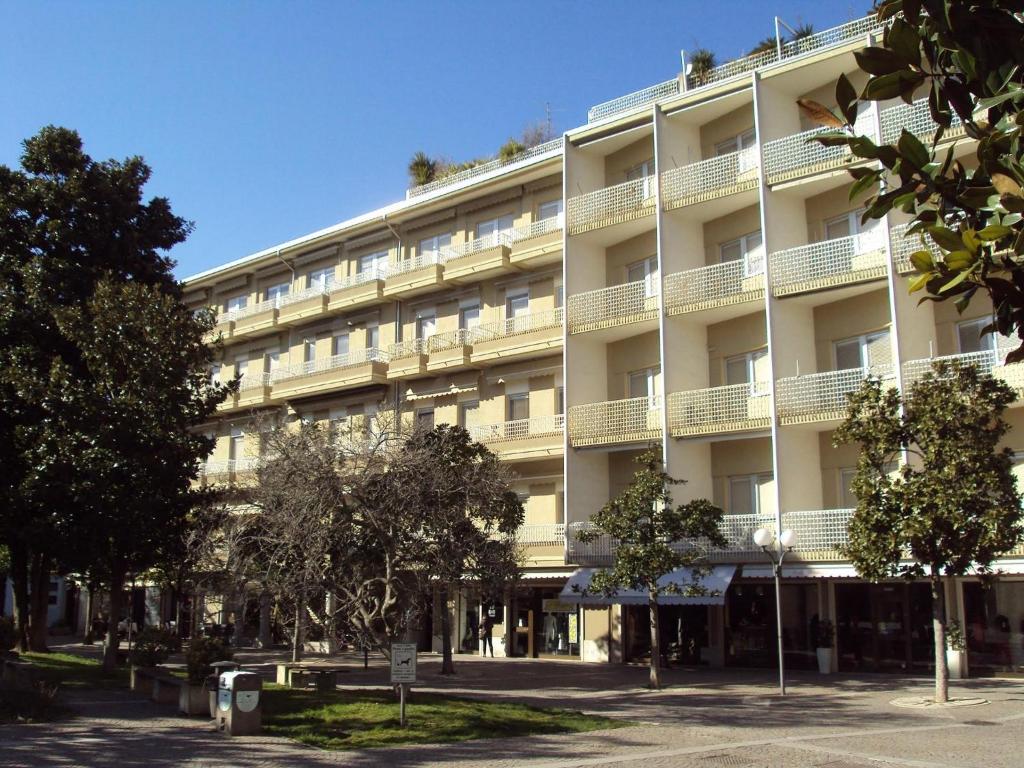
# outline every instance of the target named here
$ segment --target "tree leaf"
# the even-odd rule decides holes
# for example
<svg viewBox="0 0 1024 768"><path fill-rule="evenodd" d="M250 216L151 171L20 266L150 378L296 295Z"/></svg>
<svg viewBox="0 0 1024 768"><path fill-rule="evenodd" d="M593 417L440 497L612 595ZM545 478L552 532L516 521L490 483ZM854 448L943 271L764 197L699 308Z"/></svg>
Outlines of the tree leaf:
<svg viewBox="0 0 1024 768"><path fill-rule="evenodd" d="M898 142L897 146L902 156L912 164L916 169L921 169L931 161L931 154L917 138L904 127Z"/></svg>
<svg viewBox="0 0 1024 768"><path fill-rule="evenodd" d="M911 279L909 283L908 293L913 293L923 289L931 278L931 274L920 274Z"/></svg>
<svg viewBox="0 0 1024 768"><path fill-rule="evenodd" d="M911 254L909 258L915 269L922 273L931 273L935 268L935 264L931 253L927 250L919 250Z"/></svg>
<svg viewBox="0 0 1024 768"><path fill-rule="evenodd" d="M839 128L845 127L846 123L838 117L829 109L818 102L811 99L799 98L796 102L801 111L810 119L819 125L828 127Z"/></svg>
<svg viewBox="0 0 1024 768"><path fill-rule="evenodd" d="M951 230L943 226L938 225L927 228L927 232L934 242L947 251L956 251L964 248L964 244L959 235Z"/></svg>
<svg viewBox="0 0 1024 768"><path fill-rule="evenodd" d="M872 75L883 76L905 69L906 63L896 53L885 48L877 47L867 47L859 51L854 51L854 56L860 69Z"/></svg>
<svg viewBox="0 0 1024 768"><path fill-rule="evenodd" d="M991 182L993 187L1002 195L1022 196L1022 189L1020 184L1013 178L1001 172L996 172L991 175Z"/></svg>
<svg viewBox="0 0 1024 768"><path fill-rule="evenodd" d="M1014 230L1007 226L999 225L988 225L977 233L981 240L986 241L994 241L1013 234Z"/></svg>
<svg viewBox="0 0 1024 768"><path fill-rule="evenodd" d="M968 278L971 273L967 269L959 272L949 281L940 287L937 292L941 294L947 293L962 283Z"/></svg>
<svg viewBox="0 0 1024 768"><path fill-rule="evenodd" d="M841 73L837 81L836 88L836 97L838 108L849 125L856 123L858 94L844 72Z"/></svg>
<svg viewBox="0 0 1024 768"><path fill-rule="evenodd" d="M923 81L923 76L905 69L872 78L865 87L863 94L864 98L874 101L886 100L912 93L917 86Z"/></svg>

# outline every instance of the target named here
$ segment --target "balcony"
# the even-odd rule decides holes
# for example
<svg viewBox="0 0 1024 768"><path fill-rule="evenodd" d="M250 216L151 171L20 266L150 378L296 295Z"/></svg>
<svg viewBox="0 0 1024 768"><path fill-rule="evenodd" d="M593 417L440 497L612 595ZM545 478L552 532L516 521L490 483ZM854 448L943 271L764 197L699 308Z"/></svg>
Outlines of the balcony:
<svg viewBox="0 0 1024 768"><path fill-rule="evenodd" d="M510 263L515 266L536 267L561 262L562 236L564 225L564 213L557 216L538 221L514 229L510 234Z"/></svg>
<svg viewBox="0 0 1024 768"><path fill-rule="evenodd" d="M664 294L666 315L672 316L763 300L765 295L764 260L763 247L744 258L671 274L665 277Z"/></svg>
<svg viewBox="0 0 1024 768"><path fill-rule="evenodd" d="M652 176L632 180L585 194L569 198L567 206L568 234L577 235L594 230L639 219L651 215L655 212L656 188L656 178Z"/></svg>
<svg viewBox="0 0 1024 768"><path fill-rule="evenodd" d="M387 379L387 357L380 349L370 348L279 368L272 373L273 394L277 399L293 398L320 392L385 383Z"/></svg>
<svg viewBox="0 0 1024 768"><path fill-rule="evenodd" d="M323 314L327 308L329 292L327 286L315 285L303 290L293 292L282 298L279 304L278 325L291 326L297 325Z"/></svg>
<svg viewBox="0 0 1024 768"><path fill-rule="evenodd" d="M334 312L351 309L358 307L371 305L383 301L385 280L387 270L382 268L353 274L335 282L330 288L327 300L327 311Z"/></svg>
<svg viewBox="0 0 1024 768"><path fill-rule="evenodd" d="M779 251L771 255L771 279L773 294L777 297L787 296L860 283L885 278L888 270L888 261L883 231L877 229L846 237L833 239Z"/></svg>
<svg viewBox="0 0 1024 768"><path fill-rule="evenodd" d="M667 171L661 175L661 196L663 209L667 211L742 192L757 189L759 182L759 159L757 146L737 152L730 153Z"/></svg>
<svg viewBox="0 0 1024 768"><path fill-rule="evenodd" d="M827 509L823 510L783 512L782 517L783 529L793 530L797 536L797 543L794 552L802 561L828 561L845 560L838 550L848 543L848 524L854 513L854 509Z"/></svg>
<svg viewBox="0 0 1024 768"><path fill-rule="evenodd" d="M206 485L235 484L251 480L259 458L248 458L221 460L212 460L204 462L200 467L199 478L200 483Z"/></svg>
<svg viewBox="0 0 1024 768"><path fill-rule="evenodd" d="M929 146L938 126L932 119L927 99L921 99L909 105L901 104L882 110L880 116L882 142L886 144L896 144L905 128ZM943 142L965 136L965 129L958 115L954 111L950 127L943 133Z"/></svg>
<svg viewBox="0 0 1024 768"><path fill-rule="evenodd" d="M558 522L550 524L524 524L517 529L516 540L521 549L524 564L536 566L565 566L565 525Z"/></svg>
<svg viewBox="0 0 1024 768"><path fill-rule="evenodd" d="M387 352L389 363L387 378L391 380L428 375L427 365L429 357L427 340L417 338L394 343L390 345Z"/></svg>
<svg viewBox="0 0 1024 768"><path fill-rule="evenodd" d="M384 283L383 296L389 298L404 298L418 295L441 287L445 270L436 251L426 253L389 265Z"/></svg>
<svg viewBox="0 0 1024 768"><path fill-rule="evenodd" d="M473 439L486 445L505 462L539 459L562 455L565 423L565 416L559 414L474 426L469 431Z"/></svg>
<svg viewBox="0 0 1024 768"><path fill-rule="evenodd" d="M436 372L469 367L471 363L472 346L471 333L469 329L460 328L455 330L433 334L427 340L427 351L428 355L427 368L428 372Z"/></svg>
<svg viewBox="0 0 1024 768"><path fill-rule="evenodd" d="M771 402L768 382L756 382L671 393L667 398L669 429L672 438L694 437L749 431L765 430L771 427Z"/></svg>
<svg viewBox="0 0 1024 768"><path fill-rule="evenodd" d="M233 333L234 327L234 320L227 317L227 313L219 313L216 317L216 321L214 326L204 337L204 343L213 343L219 338L225 340L230 339Z"/></svg>
<svg viewBox="0 0 1024 768"><path fill-rule="evenodd" d="M769 185L775 185L824 172L842 169L856 161L863 162L853 156L847 146L824 146L812 140L815 136L834 130L827 128L816 128L765 143L763 150L766 177ZM860 116L854 126L855 134L876 137L873 112Z"/></svg>
<svg viewBox="0 0 1024 768"><path fill-rule="evenodd" d="M533 312L504 320L482 324L472 329L472 362L477 363L488 361L530 357L545 354L562 346L563 323L564 313L562 307L552 310Z"/></svg>
<svg viewBox="0 0 1024 768"><path fill-rule="evenodd" d="M275 298L260 302L244 308L224 313L222 320L226 322L233 322L232 339L257 336L274 330L277 326L281 299Z"/></svg>
<svg viewBox="0 0 1024 768"><path fill-rule="evenodd" d="M271 373L267 372L245 373L240 382L240 387L235 399L235 406L241 408L250 408L266 405L271 402L272 386Z"/></svg>
<svg viewBox="0 0 1024 768"><path fill-rule="evenodd" d="M650 396L572 406L568 411L568 432L570 445L577 448L584 447L641 444L662 440L662 406L660 396Z"/></svg>
<svg viewBox="0 0 1024 768"><path fill-rule="evenodd" d="M904 389L909 389L913 383L923 378L926 373L931 372L933 363L943 361L974 365L980 374L1001 380L1017 392L1018 400L1011 404L1011 408L1024 404L1024 363L1004 364L1005 354L1015 346L1008 340L998 337L1000 344L996 350L986 350L903 362L902 368Z"/></svg>
<svg viewBox="0 0 1024 768"><path fill-rule="evenodd" d="M847 395L857 391L868 376L878 377L894 387L895 383L892 365L876 365L868 369L856 368L778 379L776 383L776 406L780 424L786 425L833 421L840 421L846 418L848 403Z"/></svg>
<svg viewBox="0 0 1024 768"><path fill-rule="evenodd" d="M593 331L658 319L659 300L656 294L656 281L642 280L568 296L568 329L571 334Z"/></svg>
<svg viewBox="0 0 1024 768"><path fill-rule="evenodd" d="M442 248L438 258L444 266L444 279L458 284L491 278L513 271L510 265L510 235L505 232L498 232L461 244Z"/></svg>

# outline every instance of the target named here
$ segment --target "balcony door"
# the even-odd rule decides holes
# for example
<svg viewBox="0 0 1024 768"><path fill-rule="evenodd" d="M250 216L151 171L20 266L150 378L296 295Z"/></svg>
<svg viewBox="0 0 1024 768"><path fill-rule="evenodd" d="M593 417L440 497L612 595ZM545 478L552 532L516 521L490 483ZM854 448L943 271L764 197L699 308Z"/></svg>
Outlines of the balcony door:
<svg viewBox="0 0 1024 768"><path fill-rule="evenodd" d="M825 221L824 226L826 240L834 240L849 237L853 238L853 250L855 254L869 253L882 247L883 243L884 232L881 219L870 219L862 224L861 219L865 209L859 209Z"/></svg>
<svg viewBox="0 0 1024 768"><path fill-rule="evenodd" d="M872 374L879 375L888 373L891 369L892 353L889 330L883 330L834 342L835 370L861 369L866 375Z"/></svg>
<svg viewBox="0 0 1024 768"><path fill-rule="evenodd" d="M417 315L416 324L416 338L421 339L425 341L435 334L436 328L436 318L434 314L424 314Z"/></svg>
<svg viewBox="0 0 1024 768"><path fill-rule="evenodd" d="M748 277L763 274L764 270L765 253L760 230L730 241L720 244L720 263L742 260L743 264L743 276Z"/></svg>
<svg viewBox="0 0 1024 768"><path fill-rule="evenodd" d="M279 283L265 289L265 300L277 304L286 296L289 294L290 287L290 283Z"/></svg>
<svg viewBox="0 0 1024 768"><path fill-rule="evenodd" d="M240 428L232 428L229 441L229 459L233 461L242 460L245 456L245 432Z"/></svg>
<svg viewBox="0 0 1024 768"><path fill-rule="evenodd" d="M422 239L419 243L418 254L426 261L436 263L443 253L444 249L449 248L451 244L451 233L445 233Z"/></svg>
<svg viewBox="0 0 1024 768"><path fill-rule="evenodd" d="M237 312L247 307L248 295L242 295L234 297L228 299L226 305L226 312Z"/></svg>
<svg viewBox="0 0 1024 768"><path fill-rule="evenodd" d="M644 286L644 295L647 300L656 297L658 292L659 273L658 269L656 256L651 256L641 261L630 264L627 268L627 282L632 283L643 282Z"/></svg>
<svg viewBox="0 0 1024 768"><path fill-rule="evenodd" d="M335 357L348 356L350 351L350 335L346 332L334 335L332 342L332 355Z"/></svg>
<svg viewBox="0 0 1024 768"><path fill-rule="evenodd" d="M310 272L307 278L307 287L311 290L318 289L322 291L328 290L334 284L335 276L335 271L333 267L323 269Z"/></svg>
<svg viewBox="0 0 1024 768"><path fill-rule="evenodd" d="M625 182L641 179L645 180L642 186L642 197L646 199L654 196L655 192L655 167L653 158L651 158L629 168L625 172Z"/></svg>
<svg viewBox="0 0 1024 768"><path fill-rule="evenodd" d="M648 398L649 408L653 410L658 406L661 393L661 372L660 365L631 372L628 375L628 393L630 399L643 398Z"/></svg>
<svg viewBox="0 0 1024 768"><path fill-rule="evenodd" d="M1001 365L1007 350L1000 348L1000 338L994 333L982 333L983 329L993 321L988 316L961 322L957 324L957 331L958 353L963 354L977 354L979 358L987 359L989 365Z"/></svg>
<svg viewBox="0 0 1024 768"><path fill-rule="evenodd" d="M460 307L459 314L459 328L468 331L470 331L480 325L480 305L478 301L473 302L468 302Z"/></svg>
<svg viewBox="0 0 1024 768"><path fill-rule="evenodd" d="M716 145L716 155L720 156L732 153L739 153L737 173L742 174L758 168L755 131L752 127L746 131Z"/></svg>
<svg viewBox="0 0 1024 768"><path fill-rule="evenodd" d="M554 219L562 222L563 206L563 201L559 199L540 204L538 207L537 216L537 221L548 221Z"/></svg>
<svg viewBox="0 0 1024 768"><path fill-rule="evenodd" d="M357 274L370 276L369 279L376 279L385 277L388 260L388 253L386 250L372 253L361 256L357 263Z"/></svg>
<svg viewBox="0 0 1024 768"><path fill-rule="evenodd" d="M769 394L769 383L770 379L768 350L766 348L727 358L725 362L726 385L749 385L751 396L765 396Z"/></svg>
<svg viewBox="0 0 1024 768"><path fill-rule="evenodd" d="M489 242L495 244L504 242L509 239L510 234L513 228L513 215L506 215L492 219L480 222L476 226L476 235L477 239L488 238Z"/></svg>

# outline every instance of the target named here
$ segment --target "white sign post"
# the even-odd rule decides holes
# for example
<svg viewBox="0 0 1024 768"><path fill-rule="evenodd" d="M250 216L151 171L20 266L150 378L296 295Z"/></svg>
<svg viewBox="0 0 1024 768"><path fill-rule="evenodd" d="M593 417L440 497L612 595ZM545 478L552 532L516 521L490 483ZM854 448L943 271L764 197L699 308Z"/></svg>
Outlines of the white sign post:
<svg viewBox="0 0 1024 768"><path fill-rule="evenodd" d="M417 646L413 643L394 643L391 647L391 683L399 685L400 695L400 724L403 728L406 724L406 685L416 682L416 670Z"/></svg>

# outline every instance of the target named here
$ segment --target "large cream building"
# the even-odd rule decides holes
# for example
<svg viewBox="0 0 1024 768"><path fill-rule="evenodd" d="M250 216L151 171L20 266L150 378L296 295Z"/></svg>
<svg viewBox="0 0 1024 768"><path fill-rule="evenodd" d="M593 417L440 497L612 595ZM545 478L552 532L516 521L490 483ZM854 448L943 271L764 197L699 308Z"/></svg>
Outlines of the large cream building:
<svg viewBox="0 0 1024 768"><path fill-rule="evenodd" d="M571 656L591 661L640 660L650 649L646 616L627 605L580 607L559 597L576 568L609 562L610 542L581 544L574 533L630 479L639 450L657 444L671 475L687 480L675 498L708 497L725 510L728 548L712 556L732 580L715 604L665 606L663 644L679 662L750 666L774 664L774 589L767 558L750 541L755 528L794 529L799 539L784 568L783 627L789 665L814 666L813 625L827 618L836 624L834 668L925 671L931 657L929 588L924 583L865 583L837 553L855 502L849 489L857 450L831 447L847 394L870 374L905 389L937 356L966 358L1019 386L1024 370L1005 365L992 339L978 337L987 309L977 300L962 318L949 303L919 305L906 289L912 241L903 239L899 216L864 225L849 198L848 153L807 141L819 129L800 113L798 97L834 104L834 82L841 72L862 84L852 53L881 34L867 17L702 73L691 73L591 108L587 123L506 163L495 161L409 191L403 201L188 278L188 301L215 308L225 352L216 376L243 374L240 393L209 427L218 444L204 471L213 480L245 473L259 449L252 414L266 412L351 426L384 407L425 422L462 424L514 467L526 509L522 587L496 610L499 654ZM967 629L973 673L1023 665L1024 591L1024 550L999 562L1006 575L989 589L973 578L961 579L947 591L947 604ZM925 101L868 108L858 117L858 131L893 142L904 127L924 137L934 132ZM454 647L475 652L480 600L466 593L456 603ZM1014 408L1010 446L1024 452L1024 414ZM970 143L954 128L960 153L969 163Z"/></svg>

